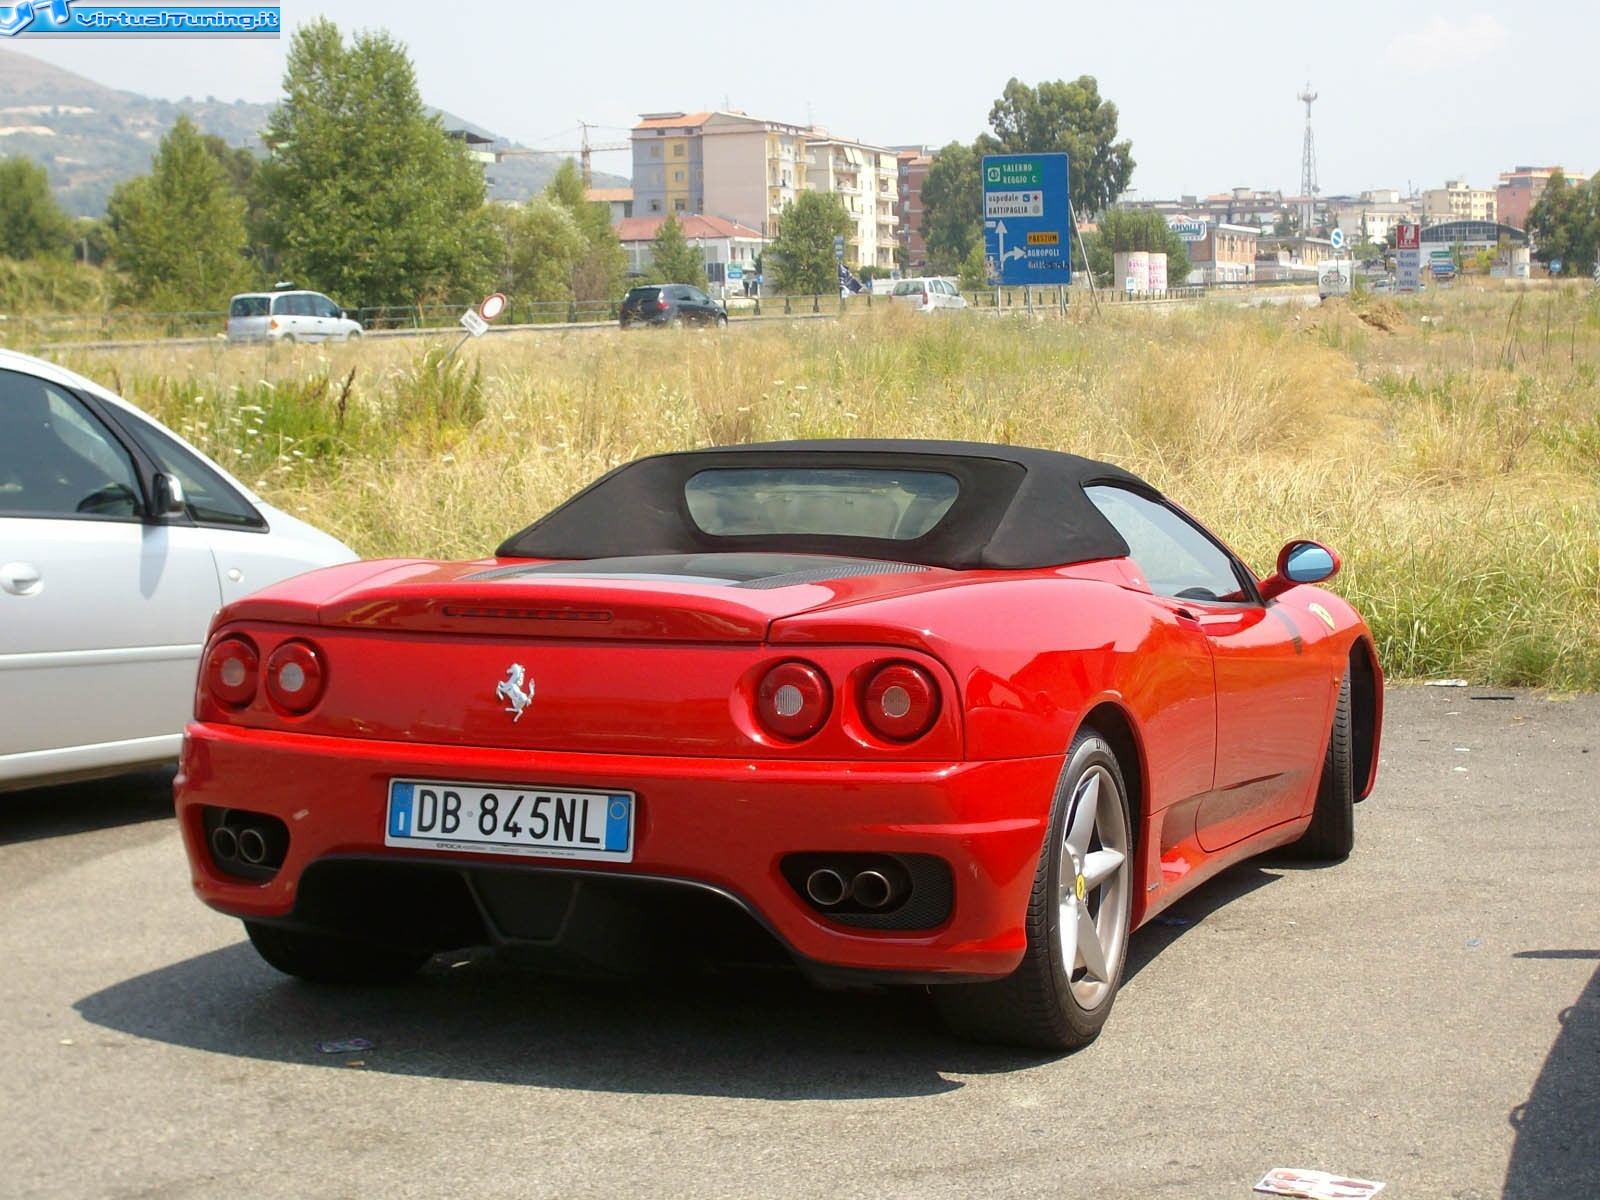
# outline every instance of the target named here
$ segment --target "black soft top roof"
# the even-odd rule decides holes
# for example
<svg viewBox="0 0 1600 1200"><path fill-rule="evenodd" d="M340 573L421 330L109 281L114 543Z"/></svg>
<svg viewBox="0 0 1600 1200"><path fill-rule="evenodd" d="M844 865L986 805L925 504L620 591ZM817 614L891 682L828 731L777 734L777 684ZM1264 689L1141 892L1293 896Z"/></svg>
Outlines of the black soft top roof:
<svg viewBox="0 0 1600 1200"><path fill-rule="evenodd" d="M655 455L619 466L505 542L495 552L502 557L574 559L761 549L880 558L952 568L1026 569L1128 555L1128 545L1083 492L1087 484L1112 482L1154 492L1145 482L1119 467L1062 452L957 441L848 439L764 443ZM690 518L684 489L689 478L706 469L775 466L939 471L957 478L961 491L948 512L926 534L913 540L815 535L715 536L703 532Z"/></svg>

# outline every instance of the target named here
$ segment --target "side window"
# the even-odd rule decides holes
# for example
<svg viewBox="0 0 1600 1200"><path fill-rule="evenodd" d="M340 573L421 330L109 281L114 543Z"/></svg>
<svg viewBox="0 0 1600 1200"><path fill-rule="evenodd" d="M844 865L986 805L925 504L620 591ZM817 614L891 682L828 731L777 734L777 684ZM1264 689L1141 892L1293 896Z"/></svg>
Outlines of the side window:
<svg viewBox="0 0 1600 1200"><path fill-rule="evenodd" d="M1160 595L1204 601L1242 602L1250 598L1237 574L1231 557L1223 548L1175 510L1147 496L1122 487L1107 485L1086 486L1085 494L1127 542L1133 559L1145 576L1152 591Z"/></svg>
<svg viewBox="0 0 1600 1200"><path fill-rule="evenodd" d="M294 296L286 294L279 294L272 297L271 308L272 315L292 315Z"/></svg>
<svg viewBox="0 0 1600 1200"><path fill-rule="evenodd" d="M132 429L134 438L160 470L178 478L183 487L188 515L197 523L235 528L266 529L266 521L256 509L210 465L162 428L142 418L123 412L118 417Z"/></svg>
<svg viewBox="0 0 1600 1200"><path fill-rule="evenodd" d="M325 318L338 318L340 314L339 307L328 298L319 294L310 298L316 315Z"/></svg>
<svg viewBox="0 0 1600 1200"><path fill-rule="evenodd" d="M143 514L142 494L136 470L126 450L76 398L31 375L0 370L0 513L42 516L81 516L137 517Z"/></svg>

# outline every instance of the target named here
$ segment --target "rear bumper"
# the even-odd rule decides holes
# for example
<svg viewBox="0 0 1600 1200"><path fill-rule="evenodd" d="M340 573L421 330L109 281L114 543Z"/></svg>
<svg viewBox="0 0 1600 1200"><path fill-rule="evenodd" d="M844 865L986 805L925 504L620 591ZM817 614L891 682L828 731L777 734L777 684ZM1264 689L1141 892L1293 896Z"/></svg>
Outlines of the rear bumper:
<svg viewBox="0 0 1600 1200"><path fill-rule="evenodd" d="M816 972L915 978L999 976L1014 969L1025 947L1024 918L1060 761L1058 757L967 763L786 762L456 749L403 743L305 736L191 723L175 785L177 811L198 896L215 909L241 918L316 924L297 903L302 881L346 860L385 866L522 879L581 877L607 886L672 884L729 898L769 931L790 955ZM579 789L622 788L637 794L633 862L621 864L390 848L384 845L388 781L399 776ZM820 853L935 856L948 866L953 895L947 917L933 929L854 928L819 913L779 867L786 855ZM242 809L279 818L290 832L282 867L264 882L240 879L217 868L204 829L206 808ZM502 921L490 921L491 940L517 941Z"/></svg>

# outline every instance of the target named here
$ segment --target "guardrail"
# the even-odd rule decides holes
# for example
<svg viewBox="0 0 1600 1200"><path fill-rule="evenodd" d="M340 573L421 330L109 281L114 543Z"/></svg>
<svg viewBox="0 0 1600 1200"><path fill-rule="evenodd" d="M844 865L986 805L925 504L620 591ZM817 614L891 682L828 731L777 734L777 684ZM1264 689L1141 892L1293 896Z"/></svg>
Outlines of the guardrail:
<svg viewBox="0 0 1600 1200"><path fill-rule="evenodd" d="M105 343L165 339L216 339L226 331L226 312L194 312L118 312L0 316L0 343L25 346L54 345L83 342ZM729 319L832 316L896 302L889 294L864 292L845 296L810 293L727 297ZM496 329L616 323L621 300L606 301L511 302L496 324ZM467 305L368 306L350 312L370 332L454 331ZM970 307L982 310L1046 312L1089 303L1088 289L1077 285L1070 287L1008 288L964 292ZM1207 294L1207 287L1186 287L1155 293L1129 293L1100 288L1099 301L1111 304L1144 303L1196 299Z"/></svg>

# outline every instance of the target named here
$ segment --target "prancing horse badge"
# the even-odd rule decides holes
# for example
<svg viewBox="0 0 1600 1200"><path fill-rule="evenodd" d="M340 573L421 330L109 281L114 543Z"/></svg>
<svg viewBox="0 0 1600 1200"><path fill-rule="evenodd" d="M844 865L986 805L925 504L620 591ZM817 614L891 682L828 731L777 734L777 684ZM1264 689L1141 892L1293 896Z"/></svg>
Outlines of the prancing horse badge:
<svg viewBox="0 0 1600 1200"><path fill-rule="evenodd" d="M507 701L507 706L503 711L514 714L514 722L519 721L524 711L531 702L535 690L532 681L527 680L525 668L520 663L513 663L508 669L505 679L499 682L496 691L497 698Z"/></svg>

